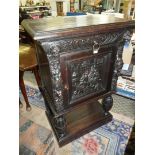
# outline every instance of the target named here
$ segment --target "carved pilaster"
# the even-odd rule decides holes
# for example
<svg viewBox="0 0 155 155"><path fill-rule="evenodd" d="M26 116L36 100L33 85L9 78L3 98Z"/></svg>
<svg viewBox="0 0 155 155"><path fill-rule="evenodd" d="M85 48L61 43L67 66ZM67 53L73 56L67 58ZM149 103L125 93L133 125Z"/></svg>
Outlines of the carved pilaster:
<svg viewBox="0 0 155 155"><path fill-rule="evenodd" d="M115 90L114 91L116 90L118 77L120 74L120 72L123 66L122 54L123 52L124 43L123 42L119 42L119 44L117 46L117 51L115 63L114 68L113 75L112 79L111 90Z"/></svg>
<svg viewBox="0 0 155 155"><path fill-rule="evenodd" d="M59 52L60 54L60 49L58 45L54 44L50 43L52 44L45 43L47 44L43 44L43 48L47 49L49 50L45 50L49 64L51 76L52 85L53 95L54 103L56 111L58 111L58 112L63 110L64 109L63 102L63 94L62 96L63 89L61 76L60 67L60 62L59 58L60 58Z"/></svg>
<svg viewBox="0 0 155 155"><path fill-rule="evenodd" d="M117 50L116 59L114 67L113 75L112 79L111 90L115 91L117 86L118 75L119 76L120 76L120 72L123 66L123 64L122 55L125 42L129 42L131 38L133 31L131 30L130 32L129 30L127 31L123 34L122 40L120 40L117 44Z"/></svg>

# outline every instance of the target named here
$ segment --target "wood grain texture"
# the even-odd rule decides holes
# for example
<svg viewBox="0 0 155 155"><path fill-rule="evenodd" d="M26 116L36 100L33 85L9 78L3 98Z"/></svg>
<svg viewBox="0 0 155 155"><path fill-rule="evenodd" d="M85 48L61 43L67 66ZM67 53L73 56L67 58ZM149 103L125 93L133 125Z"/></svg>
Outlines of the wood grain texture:
<svg viewBox="0 0 155 155"><path fill-rule="evenodd" d="M23 20L22 24L26 30L31 36L34 40L49 38L54 37L61 37L68 36L68 34L72 35L76 35L80 33L85 33L86 30L88 34L89 33L94 33L92 32L98 33L96 32L100 33L101 31L105 31L114 29L114 25L115 25L115 29L128 27L133 26L134 28L134 21L129 20L125 19L118 18L106 16L86 15L82 16L74 16L70 17L66 16L62 17L53 17L41 19L33 20L29 20L27 19ZM98 27L96 30L96 26ZM82 30L81 28L82 26Z"/></svg>

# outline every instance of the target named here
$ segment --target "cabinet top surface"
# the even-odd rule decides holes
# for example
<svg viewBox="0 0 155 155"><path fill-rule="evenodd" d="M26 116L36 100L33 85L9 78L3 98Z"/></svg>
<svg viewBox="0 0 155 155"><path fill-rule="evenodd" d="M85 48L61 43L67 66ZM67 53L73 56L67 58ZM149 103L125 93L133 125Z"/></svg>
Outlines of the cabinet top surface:
<svg viewBox="0 0 155 155"><path fill-rule="evenodd" d="M30 35L34 40L58 36L63 33L63 35L68 34L68 35L72 35L74 32L79 33L85 32L85 34L87 30L89 32L87 33L95 31L93 30L99 28L106 29L113 28L124 28L127 26L134 25L134 21L118 18L100 15L85 15L81 16L75 16L53 17L43 18L35 20L30 19L26 19L22 21L22 25L25 29Z"/></svg>

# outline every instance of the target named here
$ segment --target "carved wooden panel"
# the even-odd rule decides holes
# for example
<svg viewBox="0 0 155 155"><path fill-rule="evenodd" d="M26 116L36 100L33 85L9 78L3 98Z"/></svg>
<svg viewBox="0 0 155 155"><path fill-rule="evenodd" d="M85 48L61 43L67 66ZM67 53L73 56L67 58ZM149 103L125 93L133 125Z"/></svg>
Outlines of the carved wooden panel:
<svg viewBox="0 0 155 155"><path fill-rule="evenodd" d="M74 100L74 99L82 97L92 93L97 92L103 90L105 90L105 86L103 82L104 78L105 78L103 74L104 70L104 65L106 57L104 57L92 58L94 57L87 59L79 61L72 62L69 66L70 67L71 77L72 92L71 99Z"/></svg>
<svg viewBox="0 0 155 155"><path fill-rule="evenodd" d="M96 95L102 92L102 93L107 91L108 78L110 73L111 63L112 51L110 50L104 53L92 54L89 53L84 56L79 53L73 56L71 56L71 55L67 57L66 55L62 56L61 60L62 60L63 67L62 65L62 71L65 77L63 78L63 82L65 86L65 92L64 96L66 96L68 104L72 104L78 101L80 102L80 99L88 98L93 95L95 96ZM65 60L63 60L63 57L64 57Z"/></svg>

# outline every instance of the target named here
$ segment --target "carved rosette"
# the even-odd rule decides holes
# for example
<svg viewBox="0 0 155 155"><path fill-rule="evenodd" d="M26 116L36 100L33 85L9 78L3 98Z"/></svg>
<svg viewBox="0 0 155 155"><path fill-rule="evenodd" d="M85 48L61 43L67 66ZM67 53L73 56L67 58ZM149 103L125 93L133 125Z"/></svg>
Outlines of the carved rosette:
<svg viewBox="0 0 155 155"><path fill-rule="evenodd" d="M120 72L123 66L123 64L122 55L125 42L129 42L131 38L132 32L134 31L127 30L129 31L125 31L123 35L122 40L119 41L117 45L117 51L115 63L114 68L113 75L112 79L111 90L115 91L117 86L118 75L119 76L120 76Z"/></svg>
<svg viewBox="0 0 155 155"><path fill-rule="evenodd" d="M51 43L47 43L43 45L43 47L48 49L49 50L45 50L49 64L51 76L52 83L53 95L54 103L55 107L58 112L63 110L64 109L63 102L63 94L62 96L63 89L61 77L59 57L61 56L59 55L60 49L58 45Z"/></svg>

